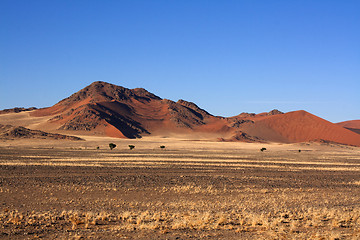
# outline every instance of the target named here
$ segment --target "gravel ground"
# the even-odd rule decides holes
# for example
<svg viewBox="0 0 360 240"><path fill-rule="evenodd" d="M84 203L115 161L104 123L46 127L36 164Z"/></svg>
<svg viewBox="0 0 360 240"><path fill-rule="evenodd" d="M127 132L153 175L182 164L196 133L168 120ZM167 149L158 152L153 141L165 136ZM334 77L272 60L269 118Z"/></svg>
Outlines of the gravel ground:
<svg viewBox="0 0 360 240"><path fill-rule="evenodd" d="M52 239L306 239L360 239L360 156L358 150L343 149L295 151L281 150L261 152L253 149L213 151L205 149L200 151L180 150L93 150L62 148L0 147L0 239L33 239L37 238Z"/></svg>

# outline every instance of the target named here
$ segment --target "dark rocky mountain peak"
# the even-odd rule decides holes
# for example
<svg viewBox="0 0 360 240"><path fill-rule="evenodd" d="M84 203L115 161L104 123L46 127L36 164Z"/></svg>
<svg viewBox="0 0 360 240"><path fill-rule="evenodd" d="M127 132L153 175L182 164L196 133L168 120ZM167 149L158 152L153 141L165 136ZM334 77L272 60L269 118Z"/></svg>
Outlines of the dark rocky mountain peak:
<svg viewBox="0 0 360 240"><path fill-rule="evenodd" d="M100 81L96 81L79 91L73 94L69 97L59 102L59 104L64 105L69 105L74 103L80 101L90 98L90 102L113 101L121 101L133 99L140 100L150 101L152 99L161 100L161 98L149 92L142 88L129 89L123 87L108 83Z"/></svg>

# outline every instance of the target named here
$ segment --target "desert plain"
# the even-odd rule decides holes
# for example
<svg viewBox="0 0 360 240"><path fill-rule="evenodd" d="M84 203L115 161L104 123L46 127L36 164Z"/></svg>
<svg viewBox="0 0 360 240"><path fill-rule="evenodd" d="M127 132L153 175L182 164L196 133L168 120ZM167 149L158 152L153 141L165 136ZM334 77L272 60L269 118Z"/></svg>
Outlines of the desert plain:
<svg viewBox="0 0 360 240"><path fill-rule="evenodd" d="M49 108L35 109L16 108L0 111L0 239L276 239L360 239L360 139L358 122L351 121L337 125L304 111L284 113L276 110L259 114L244 113L228 118L212 115L193 103L182 100L176 102L161 98L143 89L129 89L103 82L95 82ZM117 144L113 150L108 147L110 143Z"/></svg>
<svg viewBox="0 0 360 240"><path fill-rule="evenodd" d="M171 137L144 137L140 139L123 139L107 137L81 136L85 141L34 139L1 140L0 145L0 239L219 239L360 239L360 149L356 147L326 143L299 143L291 144L269 143L220 142L204 140L193 140ZM111 142L118 146L112 150L108 149ZM131 151L128 145L135 145Z"/></svg>

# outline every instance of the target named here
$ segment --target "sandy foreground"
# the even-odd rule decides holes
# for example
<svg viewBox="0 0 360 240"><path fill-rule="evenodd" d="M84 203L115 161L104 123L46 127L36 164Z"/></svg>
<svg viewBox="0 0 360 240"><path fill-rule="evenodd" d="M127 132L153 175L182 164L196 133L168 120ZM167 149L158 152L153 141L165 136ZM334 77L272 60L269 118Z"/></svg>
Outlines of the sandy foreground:
<svg viewBox="0 0 360 240"><path fill-rule="evenodd" d="M277 144L194 141L178 138L147 137L137 140L128 140L103 137L82 136L87 141L33 140L0 140L0 239L33 239L37 238L52 239L360 239L360 149L354 147L312 144ZM110 141L118 145L113 151L108 148ZM134 145L136 149L130 150L128 145ZM264 146L267 150L260 152Z"/></svg>

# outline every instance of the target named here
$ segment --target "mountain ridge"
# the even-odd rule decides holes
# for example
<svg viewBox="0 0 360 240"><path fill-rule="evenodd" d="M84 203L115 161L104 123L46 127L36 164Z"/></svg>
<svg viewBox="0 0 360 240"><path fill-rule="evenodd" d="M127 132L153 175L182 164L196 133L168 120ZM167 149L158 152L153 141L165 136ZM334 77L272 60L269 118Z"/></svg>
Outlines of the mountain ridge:
<svg viewBox="0 0 360 240"><path fill-rule="evenodd" d="M162 98L142 88L130 89L101 81L97 81L62 100L50 107L35 110L29 113L35 117L47 116L51 117L47 124L59 130L91 133L101 135L124 138L138 138L148 135L166 136L180 134L195 138L218 139L222 141L274 142L287 143L313 141L317 139L351 145L360 146L360 135L316 116L303 110L284 113L277 110L258 114L244 113L231 117L224 117L214 116L194 103L183 100L174 101Z"/></svg>

